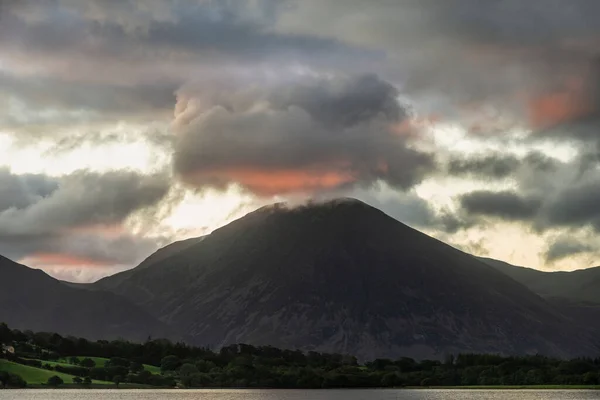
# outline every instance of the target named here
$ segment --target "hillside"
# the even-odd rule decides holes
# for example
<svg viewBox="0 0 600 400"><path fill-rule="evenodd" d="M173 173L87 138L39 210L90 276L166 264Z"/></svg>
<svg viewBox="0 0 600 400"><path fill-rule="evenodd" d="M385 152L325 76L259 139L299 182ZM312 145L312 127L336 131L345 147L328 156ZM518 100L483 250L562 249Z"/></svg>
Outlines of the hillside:
<svg viewBox="0 0 600 400"><path fill-rule="evenodd" d="M121 337L136 340L142 340L150 336L172 336L168 328L149 314L123 297L104 291L92 291L70 287L51 277L42 271L29 268L0 256L0 321L9 324L15 328L57 332L94 339L108 339Z"/></svg>
<svg viewBox="0 0 600 400"><path fill-rule="evenodd" d="M447 353L470 352L488 352L510 354L539 353L564 357L597 352L597 348L586 334L575 328L571 320L528 289L491 267L472 257L406 226L376 209L356 200L346 199L288 209L283 203L264 207L206 236L203 240L148 266L104 279L95 285L125 296L164 322L170 324L199 344L216 347L239 342L262 345L354 354L364 359L403 356L441 358Z"/></svg>
<svg viewBox="0 0 600 400"><path fill-rule="evenodd" d="M549 272L516 266L497 260L486 258L478 258L481 260L523 284L536 293L543 297L550 298L560 298L576 302L587 302L600 304L600 267L586 269L567 272L565 271Z"/></svg>

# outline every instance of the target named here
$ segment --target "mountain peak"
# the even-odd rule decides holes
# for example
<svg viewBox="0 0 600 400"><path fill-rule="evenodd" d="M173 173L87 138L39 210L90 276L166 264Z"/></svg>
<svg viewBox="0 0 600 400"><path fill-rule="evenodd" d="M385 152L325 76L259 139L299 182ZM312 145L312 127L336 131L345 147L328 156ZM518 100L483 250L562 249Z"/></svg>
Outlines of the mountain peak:
<svg viewBox="0 0 600 400"><path fill-rule="evenodd" d="M355 198L347 197L342 197L326 200L319 200L311 199L302 203L286 202L279 202L264 206L252 213L263 214L271 214L279 212L284 212L307 211L323 209L332 209L340 207L348 207L377 210L375 208L362 201Z"/></svg>

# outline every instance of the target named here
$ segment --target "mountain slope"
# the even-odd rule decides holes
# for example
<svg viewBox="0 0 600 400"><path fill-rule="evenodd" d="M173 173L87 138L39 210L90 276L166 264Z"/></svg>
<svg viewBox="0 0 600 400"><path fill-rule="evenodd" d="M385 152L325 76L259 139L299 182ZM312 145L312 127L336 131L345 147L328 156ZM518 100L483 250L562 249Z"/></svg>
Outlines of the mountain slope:
<svg viewBox="0 0 600 400"><path fill-rule="evenodd" d="M123 281L141 270L149 267L154 264L162 261L174 255L203 240L204 236L201 237L188 239L174 242L156 251L139 264L136 268L119 273L99 280L92 285L88 284L75 284L70 286L79 287L84 287L90 289L94 289L109 290L118 285Z"/></svg>
<svg viewBox="0 0 600 400"><path fill-rule="evenodd" d="M439 358L450 352L541 353L560 356L582 355L597 351L587 336L573 328L570 320L525 287L472 257L410 228L362 202L347 199L293 208L279 204L262 208L206 236L202 241L145 268L136 268L125 280L117 274L98 284L129 298L165 322L172 324L200 344L218 346L240 342L310 350L350 353L363 358L408 356Z"/></svg>
<svg viewBox="0 0 600 400"><path fill-rule="evenodd" d="M126 299L111 292L92 291L70 287L49 276L42 271L29 268L0 256L0 320L17 329L28 329L40 331L49 331L95 339L115 339L120 337L136 340L146 339L148 335L161 336L169 336L169 331L165 325Z"/></svg>
<svg viewBox="0 0 600 400"><path fill-rule="evenodd" d="M586 269L567 272L563 271L551 272L546 272L528 268L516 266L497 260L486 258L479 258L481 260L523 284L536 293L543 297L550 298L563 298L571 301L588 302L600 304L600 267Z"/></svg>

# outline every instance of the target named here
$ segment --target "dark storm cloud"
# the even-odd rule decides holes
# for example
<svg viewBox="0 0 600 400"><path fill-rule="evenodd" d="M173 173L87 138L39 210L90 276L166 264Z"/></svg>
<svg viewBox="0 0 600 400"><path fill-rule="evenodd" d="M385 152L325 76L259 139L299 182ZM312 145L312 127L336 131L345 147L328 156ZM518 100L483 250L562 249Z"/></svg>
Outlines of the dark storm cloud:
<svg viewBox="0 0 600 400"><path fill-rule="evenodd" d="M187 182L199 186L223 187L231 183L237 183L259 195L295 192L312 192L360 183L367 183L382 180L395 187L407 188L418 182L433 166L431 156L409 148L406 138L400 128L405 121L405 114L395 98L397 92L391 85L372 75L350 77L318 78L306 77L281 85L257 88L238 88L222 92L214 96L201 91L198 97L188 90L180 92L176 121L178 140L175 146L174 163L175 171Z"/></svg>
<svg viewBox="0 0 600 400"><path fill-rule="evenodd" d="M541 200L533 197L522 196L515 192L509 191L502 191L498 192L490 191L476 191L465 194L460 197L460 203L463 209L469 213L485 215L502 218L508 220L531 220L536 215L542 204Z"/></svg>
<svg viewBox="0 0 600 400"><path fill-rule="evenodd" d="M549 245L548 249L544 255L547 262L554 262L571 256L589 252L596 250L593 246L570 237L562 236L557 239Z"/></svg>

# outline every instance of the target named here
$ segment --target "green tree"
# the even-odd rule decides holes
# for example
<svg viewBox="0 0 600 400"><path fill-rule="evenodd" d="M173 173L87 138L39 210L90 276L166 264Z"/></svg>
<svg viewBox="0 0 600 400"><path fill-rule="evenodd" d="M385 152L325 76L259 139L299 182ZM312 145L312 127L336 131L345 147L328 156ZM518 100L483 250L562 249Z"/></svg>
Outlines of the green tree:
<svg viewBox="0 0 600 400"><path fill-rule="evenodd" d="M5 371L0 371L0 383L4 389L5 388L6 388L8 384L9 380L9 373Z"/></svg>
<svg viewBox="0 0 600 400"><path fill-rule="evenodd" d="M69 363L74 365L78 365L79 363L79 359L77 357L73 356L69 358Z"/></svg>
<svg viewBox="0 0 600 400"><path fill-rule="evenodd" d="M120 383L123 382L124 379L123 376L119 375L115 375L112 380L113 380L118 389Z"/></svg>
<svg viewBox="0 0 600 400"><path fill-rule="evenodd" d="M90 386L92 383L92 379L88 376L86 376L83 380L83 384L87 386Z"/></svg>
<svg viewBox="0 0 600 400"><path fill-rule="evenodd" d="M181 361L178 356L172 355L168 355L161 360L161 372L174 371L181 366Z"/></svg>
<svg viewBox="0 0 600 400"><path fill-rule="evenodd" d="M81 377L76 376L72 378L73 382L74 383L79 385L82 384L83 380Z"/></svg>
<svg viewBox="0 0 600 400"><path fill-rule="evenodd" d="M80 365L81 366L87 368L92 368L96 366L96 365L95 361L89 358L85 358L79 363Z"/></svg>
<svg viewBox="0 0 600 400"><path fill-rule="evenodd" d="M187 387L192 387L194 382L194 378L199 374L198 368L193 364L186 363L181 366L179 370L179 376L182 384Z"/></svg>
<svg viewBox="0 0 600 400"><path fill-rule="evenodd" d="M138 362L131 362L129 369L132 373L138 373L142 371L144 369L143 364L142 364Z"/></svg>
<svg viewBox="0 0 600 400"><path fill-rule="evenodd" d="M57 387L63 384L65 382L58 376L55 375L49 378L48 377L47 385L53 387Z"/></svg>

